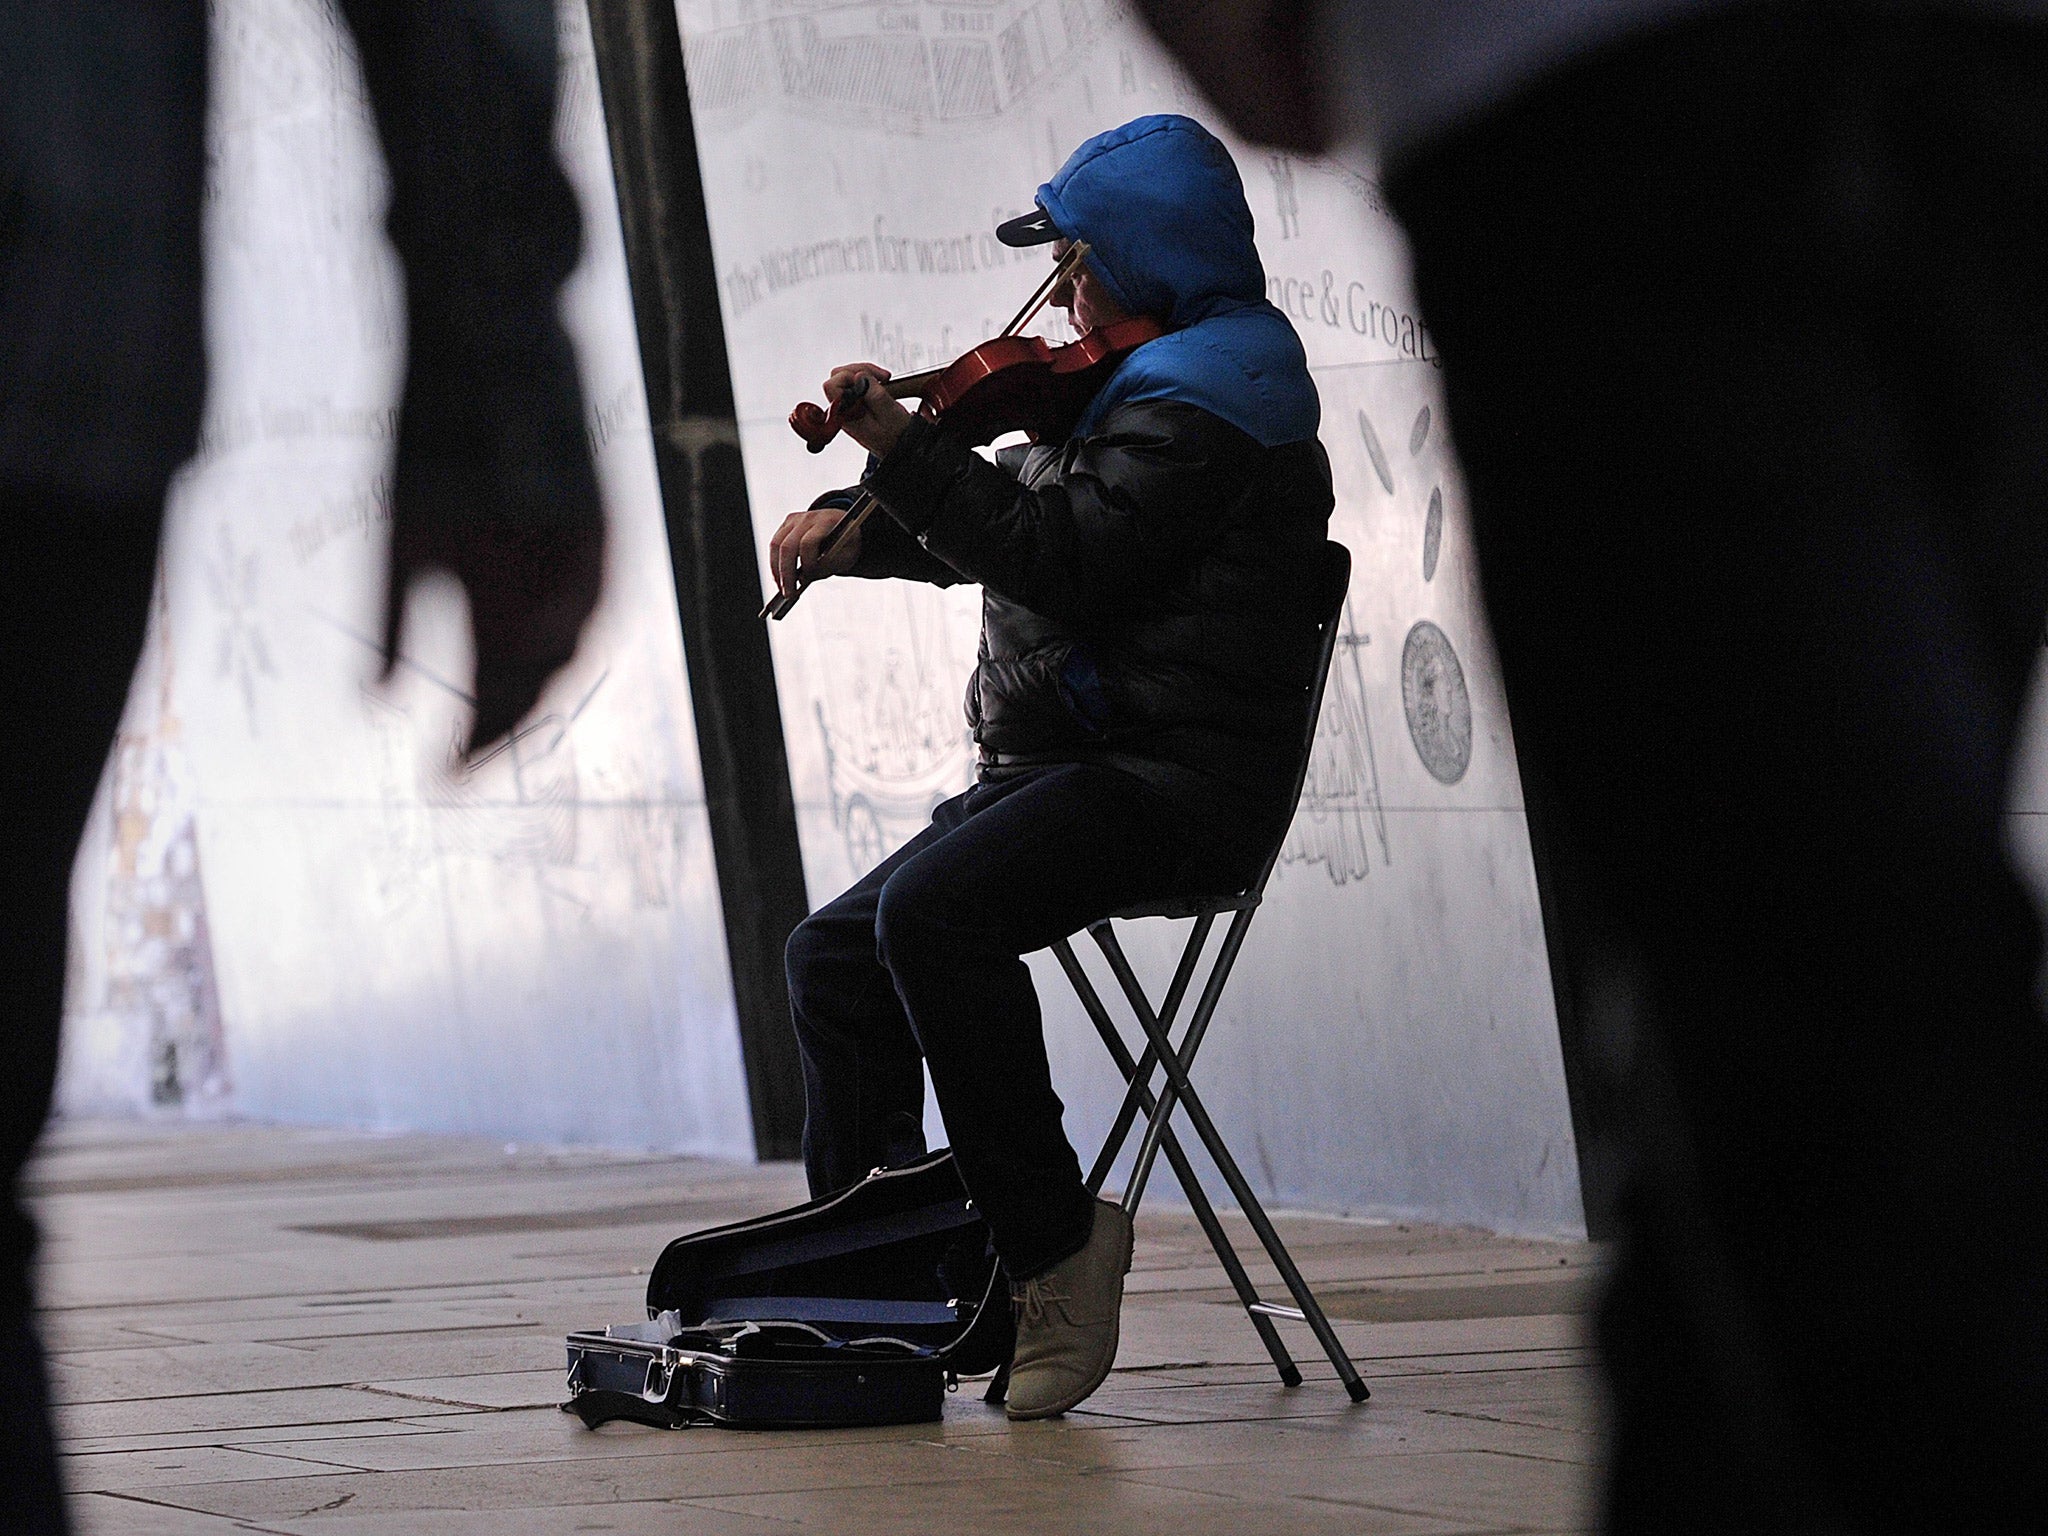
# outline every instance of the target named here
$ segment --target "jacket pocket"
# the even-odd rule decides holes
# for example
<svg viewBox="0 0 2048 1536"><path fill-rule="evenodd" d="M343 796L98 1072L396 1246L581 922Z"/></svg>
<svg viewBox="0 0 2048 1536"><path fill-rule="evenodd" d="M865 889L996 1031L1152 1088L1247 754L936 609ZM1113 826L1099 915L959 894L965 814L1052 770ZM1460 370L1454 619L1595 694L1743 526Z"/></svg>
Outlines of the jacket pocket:
<svg viewBox="0 0 2048 1536"><path fill-rule="evenodd" d="M1084 643L1077 643L1068 648L1057 677L1057 687L1062 703L1089 736L1101 736L1109 727L1113 713L1108 692L1098 661L1092 648Z"/></svg>

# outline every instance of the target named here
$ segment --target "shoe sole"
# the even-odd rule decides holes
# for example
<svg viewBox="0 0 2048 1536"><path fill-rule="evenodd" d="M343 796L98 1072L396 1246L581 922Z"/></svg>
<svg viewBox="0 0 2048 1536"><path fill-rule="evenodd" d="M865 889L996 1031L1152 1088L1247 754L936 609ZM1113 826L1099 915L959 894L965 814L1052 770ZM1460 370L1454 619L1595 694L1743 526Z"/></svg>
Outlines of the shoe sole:
<svg viewBox="0 0 2048 1536"><path fill-rule="evenodd" d="M1006 1406L1006 1417L1013 1422L1035 1421L1058 1416L1077 1406L1098 1390L1112 1370L1119 1344L1122 1300L1120 1296L1108 1343L1100 1369L1082 1389L1050 1406L1019 1413ZM1134 1255L1134 1228L1126 1217L1121 1274L1128 1277Z"/></svg>

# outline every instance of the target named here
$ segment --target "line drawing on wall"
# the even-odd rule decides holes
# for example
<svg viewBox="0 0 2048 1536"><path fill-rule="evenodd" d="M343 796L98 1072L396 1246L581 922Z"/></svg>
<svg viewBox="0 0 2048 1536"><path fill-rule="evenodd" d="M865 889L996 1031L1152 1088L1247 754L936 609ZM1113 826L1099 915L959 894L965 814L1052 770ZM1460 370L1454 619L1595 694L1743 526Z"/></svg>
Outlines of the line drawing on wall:
<svg viewBox="0 0 2048 1536"><path fill-rule="evenodd" d="M1371 843L1376 840L1383 865L1391 866L1391 853L1359 655L1371 637L1357 634L1348 600L1299 803L1280 857L1283 864L1323 863L1333 885L1341 886L1366 877L1372 869Z"/></svg>
<svg viewBox="0 0 2048 1536"><path fill-rule="evenodd" d="M438 851L487 858L503 864L524 864L539 870L576 865L583 800L573 731L610 676L601 672L570 710L545 712L514 732L503 744L467 766L460 761L460 743L455 741L441 763L423 774L418 797L432 812Z"/></svg>
<svg viewBox="0 0 2048 1536"><path fill-rule="evenodd" d="M412 715L385 689L366 679L359 686L358 695L366 728L374 745L368 787L373 788L380 814L373 830L365 836L365 861L376 892L380 913L387 921L407 915L425 891L434 866L432 835L426 814L417 802L417 735Z"/></svg>
<svg viewBox="0 0 2048 1536"><path fill-rule="evenodd" d="M216 656L216 676L234 683L243 702L251 736L258 735L258 681L278 675L260 620L261 566L260 551L238 552L231 526L223 521L218 528L217 552L207 565L208 592L220 614Z"/></svg>
<svg viewBox="0 0 2048 1536"><path fill-rule="evenodd" d="M686 66L696 111L744 116L778 108L837 118L849 107L886 114L898 131L920 135L931 122L954 126L995 120L1016 110L1042 89L1064 78L1125 12L1120 0L926 0L913 4L867 0L797 0L784 15L720 25L721 6L697 8L706 25L685 25Z"/></svg>
<svg viewBox="0 0 2048 1536"><path fill-rule="evenodd" d="M964 789L971 780L972 748L958 696L946 683L944 624L936 604L905 593L889 594L901 600L901 614L876 669L859 674L849 686L814 700L814 713L821 734L833 825L842 835L851 865L863 875L925 826L934 807Z"/></svg>
<svg viewBox="0 0 2048 1536"><path fill-rule="evenodd" d="M461 760L466 721L452 722L449 739L437 757L429 761L414 747L407 752L414 764L410 778L393 769L378 784L388 810L402 819L414 804L430 814L431 846L405 838L393 843L427 862L445 855L480 857L503 864L529 866L537 872L576 865L579 818L584 803L575 748L575 728L611 678L609 667L600 671L568 710L550 709L526 721L507 738L469 764ZM366 692L372 722L382 731L399 730L403 739L417 740L419 723L410 709ZM422 678L429 686L473 709L476 700L466 689L412 658L401 646L393 662L396 669ZM312 615L380 658L383 645L348 623L314 609ZM379 737L387 753L396 744Z"/></svg>

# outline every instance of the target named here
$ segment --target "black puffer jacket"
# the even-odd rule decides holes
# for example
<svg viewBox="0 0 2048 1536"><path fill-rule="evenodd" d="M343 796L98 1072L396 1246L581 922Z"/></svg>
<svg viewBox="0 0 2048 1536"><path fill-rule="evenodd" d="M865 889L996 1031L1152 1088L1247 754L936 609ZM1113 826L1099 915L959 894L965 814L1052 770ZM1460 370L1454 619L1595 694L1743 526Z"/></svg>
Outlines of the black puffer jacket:
<svg viewBox="0 0 2048 1536"><path fill-rule="evenodd" d="M966 706L986 775L1041 762L1101 761L1145 778L1181 808L1227 878L1249 877L1284 828L1306 723L1307 694L1317 653L1315 594L1333 498L1326 455L1314 438L1270 448L1200 407L1157 399L1115 407L1090 434L1054 447L1007 451L996 465L920 420L866 479L891 516L868 521L856 574L982 584L985 623Z"/></svg>

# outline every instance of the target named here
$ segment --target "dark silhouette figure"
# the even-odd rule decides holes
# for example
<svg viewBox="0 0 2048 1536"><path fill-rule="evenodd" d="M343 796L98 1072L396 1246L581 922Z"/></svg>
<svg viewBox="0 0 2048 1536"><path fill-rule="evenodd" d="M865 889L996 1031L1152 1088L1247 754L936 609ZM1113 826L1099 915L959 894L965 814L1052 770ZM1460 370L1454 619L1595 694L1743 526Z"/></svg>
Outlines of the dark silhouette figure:
<svg viewBox="0 0 2048 1536"><path fill-rule="evenodd" d="M166 483L194 446L204 392L200 234L207 47L204 0L12 0L0 9L0 551L10 723L4 742L10 922L3 931L7 1069L0 1076L0 1501L9 1531L38 1536L65 1528L28 1276L35 1229L20 1205L19 1176L48 1111L63 995L69 870L143 637ZM603 530L570 344L556 317L556 293L577 258L580 228L572 192L553 157L554 10L547 0L341 0L362 55L393 180L389 230L405 264L410 351L395 475L388 640L395 648L404 593L424 568L447 568L468 590L477 658L475 747L506 735L572 652L600 588Z"/></svg>
<svg viewBox="0 0 2048 1536"><path fill-rule="evenodd" d="M2048 1507L2048 1051L2038 993L2041 923L2007 853L2004 808L2028 677L2039 667L2048 577L2048 35L2012 6L1693 6L1698 19L1630 31L1632 6L1493 8L1492 48L1446 57L1465 7L1326 6L1373 55L1383 101L1319 97L1303 4L1155 4L1154 24L1246 133L1301 150L1323 146L1341 109L1400 126L1384 182L1413 242L1419 293L1437 344L1531 804L1550 812L1572 987L1588 1015L1602 1014L1630 1153L1620 1263L1599 1327L1616 1413L1607 1521L1618 1532L2023 1531ZM1485 74L1513 25L1567 45L1449 113L1429 90Z"/></svg>

